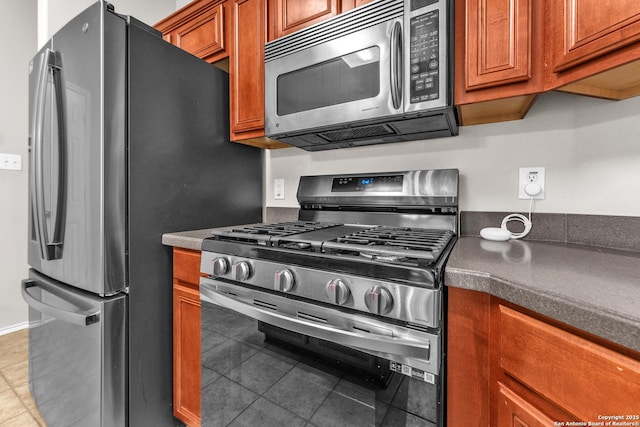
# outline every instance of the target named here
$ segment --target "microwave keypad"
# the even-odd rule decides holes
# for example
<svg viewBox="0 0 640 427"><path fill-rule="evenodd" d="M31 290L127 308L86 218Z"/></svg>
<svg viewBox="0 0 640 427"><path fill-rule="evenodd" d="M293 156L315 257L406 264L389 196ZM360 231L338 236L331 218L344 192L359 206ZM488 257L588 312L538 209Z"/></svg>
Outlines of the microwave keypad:
<svg viewBox="0 0 640 427"><path fill-rule="evenodd" d="M439 11L435 10L430 12L411 18L410 23L410 68L409 72L411 81L410 92L410 103L418 103L433 100L439 98L439 73L440 69L439 58Z"/></svg>

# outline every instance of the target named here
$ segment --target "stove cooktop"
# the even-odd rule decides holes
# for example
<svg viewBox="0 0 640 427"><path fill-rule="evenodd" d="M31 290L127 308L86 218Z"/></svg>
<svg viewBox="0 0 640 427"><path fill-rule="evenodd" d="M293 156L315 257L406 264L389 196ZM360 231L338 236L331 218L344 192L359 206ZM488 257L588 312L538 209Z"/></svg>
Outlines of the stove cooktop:
<svg viewBox="0 0 640 427"><path fill-rule="evenodd" d="M214 231L212 239L242 245L255 245L271 248L320 253L340 258L345 257L376 261L391 264L428 264L438 259L454 236L453 232L448 230L372 225L348 224L297 221L235 228L230 230Z"/></svg>

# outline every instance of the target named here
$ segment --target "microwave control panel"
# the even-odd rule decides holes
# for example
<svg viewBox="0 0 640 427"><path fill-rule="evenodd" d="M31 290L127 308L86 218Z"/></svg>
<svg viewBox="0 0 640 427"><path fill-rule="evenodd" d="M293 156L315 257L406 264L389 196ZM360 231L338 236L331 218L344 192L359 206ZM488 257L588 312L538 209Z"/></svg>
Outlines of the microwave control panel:
<svg viewBox="0 0 640 427"><path fill-rule="evenodd" d="M438 99L440 91L440 76L439 27L439 10L435 9L410 18L410 68L409 72L410 82L409 101L413 104Z"/></svg>

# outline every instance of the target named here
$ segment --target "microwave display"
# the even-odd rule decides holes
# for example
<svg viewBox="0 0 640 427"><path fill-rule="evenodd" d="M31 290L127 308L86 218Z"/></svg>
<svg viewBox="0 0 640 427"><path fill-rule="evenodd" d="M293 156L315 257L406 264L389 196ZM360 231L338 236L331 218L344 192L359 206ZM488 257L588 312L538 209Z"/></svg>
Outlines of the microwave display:
<svg viewBox="0 0 640 427"><path fill-rule="evenodd" d="M439 89L439 13L438 9L428 13L414 17L410 21L410 41L411 45L410 56L410 78L411 82L410 91L410 103L417 103L438 99L440 90Z"/></svg>
<svg viewBox="0 0 640 427"><path fill-rule="evenodd" d="M375 97L380 93L380 50L377 45L326 61L278 76L277 81L277 115L282 116Z"/></svg>

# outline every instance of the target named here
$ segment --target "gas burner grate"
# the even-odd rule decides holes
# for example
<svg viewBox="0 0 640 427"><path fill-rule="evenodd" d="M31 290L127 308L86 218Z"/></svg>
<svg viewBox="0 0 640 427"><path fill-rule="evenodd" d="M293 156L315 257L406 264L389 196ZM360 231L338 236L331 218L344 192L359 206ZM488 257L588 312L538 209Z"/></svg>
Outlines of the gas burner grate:
<svg viewBox="0 0 640 427"><path fill-rule="evenodd" d="M380 226L364 230L323 243L323 250L335 254L348 254L361 256L370 259L389 262L400 262L408 260L425 260L430 261L438 258L442 251L453 237L453 232L449 230L406 228Z"/></svg>
<svg viewBox="0 0 640 427"><path fill-rule="evenodd" d="M319 230L336 226L336 224L331 223L300 221L288 222L270 224L263 224L245 227L235 228L234 229L215 232L212 234L222 240L231 240L248 242L252 242L260 244L264 244L272 238L292 235Z"/></svg>

